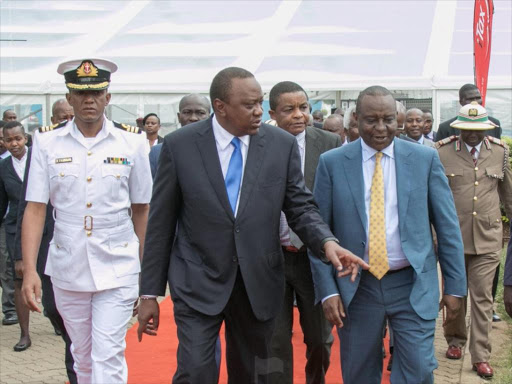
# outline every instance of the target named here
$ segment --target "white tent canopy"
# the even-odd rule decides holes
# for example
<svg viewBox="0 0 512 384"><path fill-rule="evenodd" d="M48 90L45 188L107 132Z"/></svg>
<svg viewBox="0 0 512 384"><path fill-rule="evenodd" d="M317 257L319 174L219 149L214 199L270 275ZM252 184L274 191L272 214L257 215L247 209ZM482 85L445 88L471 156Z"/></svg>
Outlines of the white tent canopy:
<svg viewBox="0 0 512 384"><path fill-rule="evenodd" d="M57 64L70 58L101 57L111 59L119 65L119 71L112 75L112 93L154 95L149 103L162 104L158 94L184 94L190 92L207 92L212 78L221 69L228 66L241 66L253 72L266 92L278 81L292 80L313 91L342 91L359 90L369 85L378 84L401 90L427 90L431 98L433 90L457 90L462 84L473 81L472 31L473 27L473 1L428 0L414 1L296 1L289 0L237 1L0 1L0 94L2 105L12 104L14 95L26 94L45 95L62 95L65 91L62 77L56 73ZM511 102L512 62L511 3L507 0L495 0L495 8L491 62L489 74L489 89L501 92L497 98ZM141 98L130 101L140 108Z"/></svg>

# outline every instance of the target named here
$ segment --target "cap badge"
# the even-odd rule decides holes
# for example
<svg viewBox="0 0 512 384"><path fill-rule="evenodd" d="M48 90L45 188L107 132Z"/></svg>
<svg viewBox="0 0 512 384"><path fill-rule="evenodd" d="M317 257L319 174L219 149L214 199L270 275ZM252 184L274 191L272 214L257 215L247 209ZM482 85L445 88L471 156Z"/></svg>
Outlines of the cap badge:
<svg viewBox="0 0 512 384"><path fill-rule="evenodd" d="M94 65L93 63L85 60L77 70L77 76L80 77L97 77L98 75L98 70Z"/></svg>
<svg viewBox="0 0 512 384"><path fill-rule="evenodd" d="M470 108L468 112L468 116L473 117L479 116L478 115L478 109L474 108Z"/></svg>

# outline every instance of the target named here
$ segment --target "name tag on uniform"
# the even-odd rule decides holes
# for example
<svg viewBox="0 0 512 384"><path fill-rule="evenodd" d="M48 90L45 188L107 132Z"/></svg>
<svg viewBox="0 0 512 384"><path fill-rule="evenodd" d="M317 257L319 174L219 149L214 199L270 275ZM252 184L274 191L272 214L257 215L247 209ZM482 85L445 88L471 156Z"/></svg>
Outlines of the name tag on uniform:
<svg viewBox="0 0 512 384"><path fill-rule="evenodd" d="M117 164L126 165L130 165L131 163L127 158L115 157L107 157L107 159L103 161L105 162L103 163L110 164Z"/></svg>
<svg viewBox="0 0 512 384"><path fill-rule="evenodd" d="M72 162L72 157L66 157L64 158L59 158L55 159L55 163L57 164L64 163L68 163Z"/></svg>

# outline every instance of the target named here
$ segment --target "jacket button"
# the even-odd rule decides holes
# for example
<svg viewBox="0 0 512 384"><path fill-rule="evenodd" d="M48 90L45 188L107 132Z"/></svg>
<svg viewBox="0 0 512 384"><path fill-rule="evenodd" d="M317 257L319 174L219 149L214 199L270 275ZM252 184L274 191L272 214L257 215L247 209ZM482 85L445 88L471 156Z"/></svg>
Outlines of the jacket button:
<svg viewBox="0 0 512 384"><path fill-rule="evenodd" d="M92 154L91 150L90 152L89 150L87 153L88 156L91 156Z"/></svg>
<svg viewBox="0 0 512 384"><path fill-rule="evenodd" d="M456 175L452 173L450 176L453 177Z"/></svg>
<svg viewBox="0 0 512 384"><path fill-rule="evenodd" d="M479 182L477 181L475 181L474 185L477 186L479 185Z"/></svg>
<svg viewBox="0 0 512 384"><path fill-rule="evenodd" d="M474 170L477 171L480 169L477 167L475 167Z"/></svg>
<svg viewBox="0 0 512 384"><path fill-rule="evenodd" d="M60 177L64 177L64 173L62 172L60 172L59 175Z"/></svg>
<svg viewBox="0 0 512 384"><path fill-rule="evenodd" d="M475 195L473 199L474 201L478 200L478 197L476 196Z"/></svg>
<svg viewBox="0 0 512 384"><path fill-rule="evenodd" d="M90 176L89 177L88 176L86 180L88 181L86 182L91 182L92 181L92 177Z"/></svg>
<svg viewBox="0 0 512 384"><path fill-rule="evenodd" d="M238 260L238 259L235 255L232 259L232 261L236 263Z"/></svg>
<svg viewBox="0 0 512 384"><path fill-rule="evenodd" d="M239 233L240 232L240 228L238 227L236 227L235 230L236 233Z"/></svg>
<svg viewBox="0 0 512 384"><path fill-rule="evenodd" d="M92 203L90 202L89 201L86 205L88 209L89 208L92 207Z"/></svg>
<svg viewBox="0 0 512 384"><path fill-rule="evenodd" d="M89 238L92 234L92 232L91 231L87 231L86 234Z"/></svg>
<svg viewBox="0 0 512 384"><path fill-rule="evenodd" d="M474 212L472 213L474 217L475 216L477 215L477 212Z"/></svg>

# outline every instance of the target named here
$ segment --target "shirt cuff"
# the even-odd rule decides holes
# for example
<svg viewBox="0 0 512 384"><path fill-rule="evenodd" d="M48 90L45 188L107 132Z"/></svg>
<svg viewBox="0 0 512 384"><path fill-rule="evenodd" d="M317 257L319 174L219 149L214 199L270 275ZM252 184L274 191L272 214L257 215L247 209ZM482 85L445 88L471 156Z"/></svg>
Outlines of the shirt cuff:
<svg viewBox="0 0 512 384"><path fill-rule="evenodd" d="M328 299L332 297L339 296L341 295L338 294L333 294L329 295L325 297L321 300L322 304Z"/></svg>

